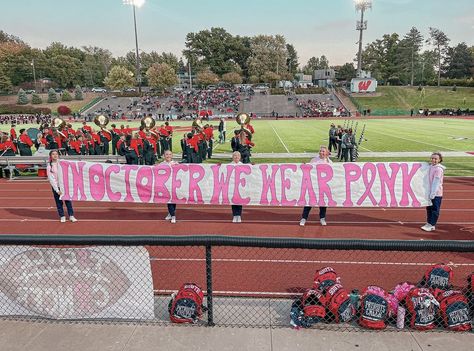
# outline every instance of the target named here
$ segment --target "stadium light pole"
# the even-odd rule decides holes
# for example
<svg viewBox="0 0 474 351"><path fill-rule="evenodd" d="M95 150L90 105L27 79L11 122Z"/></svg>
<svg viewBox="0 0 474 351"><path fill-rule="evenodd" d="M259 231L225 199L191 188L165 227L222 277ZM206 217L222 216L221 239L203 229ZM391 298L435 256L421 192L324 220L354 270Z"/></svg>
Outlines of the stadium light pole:
<svg viewBox="0 0 474 351"><path fill-rule="evenodd" d="M358 44L359 44L358 56L357 73L357 77L361 77L362 63L362 53L363 35L363 31L367 29L367 21L364 21L364 12L368 9L372 9L372 0L355 0L355 5L356 11L360 11L361 15L360 21L357 21L356 28L359 32L359 40Z"/></svg>
<svg viewBox="0 0 474 351"><path fill-rule="evenodd" d="M138 92L141 93L141 82L142 82L140 70L140 61L138 45L137 27L136 20L136 12L135 8L137 7L139 8L143 6L145 2L145 0L123 0L124 5L131 5L133 9L134 29L135 36L136 52L136 73L138 89Z"/></svg>

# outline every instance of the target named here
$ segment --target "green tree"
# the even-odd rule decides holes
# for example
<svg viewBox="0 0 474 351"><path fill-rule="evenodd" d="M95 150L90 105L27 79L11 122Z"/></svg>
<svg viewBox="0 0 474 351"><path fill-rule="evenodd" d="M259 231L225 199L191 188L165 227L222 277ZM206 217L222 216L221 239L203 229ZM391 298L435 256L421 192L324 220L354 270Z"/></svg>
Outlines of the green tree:
<svg viewBox="0 0 474 351"><path fill-rule="evenodd" d="M268 71L262 75L262 80L267 83L270 83L271 87L272 85L276 85L276 82L280 80L281 78L282 77L274 72Z"/></svg>
<svg viewBox="0 0 474 351"><path fill-rule="evenodd" d="M298 62L298 57L297 52L293 45L292 44L288 44L286 45L287 53L287 71L294 75L298 70L299 63Z"/></svg>
<svg viewBox="0 0 474 351"><path fill-rule="evenodd" d="M429 38L425 41L430 45L434 46L435 50L434 50L437 56L437 62L436 66L438 71L438 86L440 86L440 82L442 66L442 61L447 53L448 45L450 40L445 33L438 29L430 27L429 30Z"/></svg>
<svg viewBox="0 0 474 351"><path fill-rule="evenodd" d="M323 55L319 58L314 56L309 59L307 63L303 68L304 73L309 75L313 75L314 71L317 70L324 69L328 69L329 67L329 62L325 55Z"/></svg>
<svg viewBox="0 0 474 351"><path fill-rule="evenodd" d="M474 59L470 49L465 42L463 42L453 47L448 48L446 58L446 63L445 67L446 71L446 76L449 78L467 78L471 77L471 70L474 66Z"/></svg>
<svg viewBox="0 0 474 351"><path fill-rule="evenodd" d="M406 57L408 54L410 65L410 83L412 87L414 85L415 69L415 60L418 60L419 53L423 43L423 37L416 27L412 27L408 33L404 37L402 46Z"/></svg>
<svg viewBox="0 0 474 351"><path fill-rule="evenodd" d="M18 91L17 104L21 105L25 105L29 103L28 97L26 93L23 89L21 89Z"/></svg>
<svg viewBox="0 0 474 351"><path fill-rule="evenodd" d="M34 94L33 92L32 97L31 103L34 104L42 104L43 102L43 101L39 94L35 93Z"/></svg>
<svg viewBox="0 0 474 351"><path fill-rule="evenodd" d="M271 36L265 35L259 35L252 38L250 47L252 55L248 59L249 74L261 77L268 72L273 72L277 75L286 71L286 58L287 54L286 41L284 37L280 35Z"/></svg>
<svg viewBox="0 0 474 351"><path fill-rule="evenodd" d="M4 73L2 69L0 69L0 93L7 93L7 94L11 92L13 88L13 86L11 82L9 77ZM4 33L0 31L0 35L2 33Z"/></svg>
<svg viewBox="0 0 474 351"><path fill-rule="evenodd" d="M54 103L58 102L58 98L56 93L54 89L52 88L51 87L48 91L48 97L47 102L50 103Z"/></svg>
<svg viewBox="0 0 474 351"><path fill-rule="evenodd" d="M125 88L135 86L135 80L132 72L126 68L122 66L113 66L108 75L105 79L104 82L106 86L113 90L117 89L121 90Z"/></svg>
<svg viewBox="0 0 474 351"><path fill-rule="evenodd" d="M96 86L102 84L110 69L112 62L112 55L110 51L99 47L87 46L83 46L82 49L84 53L84 59L82 63L83 72L84 80L85 85L91 87Z"/></svg>
<svg viewBox="0 0 474 351"><path fill-rule="evenodd" d="M236 63L241 67L245 63L249 53L244 41L239 37L234 37L223 28L212 28L209 30L203 30L197 33L187 33L185 44L186 49L182 52L189 63L190 61L194 71L200 71L205 67L209 67L215 73L219 75L233 71Z"/></svg>
<svg viewBox="0 0 474 351"><path fill-rule="evenodd" d="M209 85L218 83L219 79L219 77L213 72L209 69L205 70L204 70L197 73L197 82L202 85L207 86Z"/></svg>
<svg viewBox="0 0 474 351"><path fill-rule="evenodd" d="M356 70L353 64L354 63L345 63L344 65L339 68L336 72L336 78L340 80L345 80L349 81L350 80L356 76Z"/></svg>
<svg viewBox="0 0 474 351"><path fill-rule="evenodd" d="M165 63L155 63L147 70L146 75L150 86L157 89L162 90L175 85L179 82L175 71L172 67Z"/></svg>
<svg viewBox="0 0 474 351"><path fill-rule="evenodd" d="M260 80L259 76L255 75L251 75L248 80L250 82L248 83L255 84L260 82Z"/></svg>
<svg viewBox="0 0 474 351"><path fill-rule="evenodd" d="M61 101L72 101L72 97L70 93L66 90L64 90L61 97Z"/></svg>
<svg viewBox="0 0 474 351"><path fill-rule="evenodd" d="M64 87L72 87L79 83L83 82L83 69L82 62L78 59L72 56L61 54L58 55L52 56L49 60L50 64L49 69L47 73L59 86Z"/></svg>
<svg viewBox="0 0 474 351"><path fill-rule="evenodd" d="M223 81L230 84L241 84L243 80L242 81L242 77L239 73L235 72L230 72L222 75L222 81Z"/></svg>
<svg viewBox="0 0 474 351"><path fill-rule="evenodd" d="M80 86L78 85L76 85L74 95L75 95L74 98L76 100L82 100L84 99L82 90Z"/></svg>
<svg viewBox="0 0 474 351"><path fill-rule="evenodd" d="M363 69L372 72L372 76L383 82L387 82L392 77L399 77L400 71L400 59L401 57L400 52L399 37L397 33L393 33L391 34L386 34L380 39L378 39L371 43L367 44L362 54L362 63Z"/></svg>

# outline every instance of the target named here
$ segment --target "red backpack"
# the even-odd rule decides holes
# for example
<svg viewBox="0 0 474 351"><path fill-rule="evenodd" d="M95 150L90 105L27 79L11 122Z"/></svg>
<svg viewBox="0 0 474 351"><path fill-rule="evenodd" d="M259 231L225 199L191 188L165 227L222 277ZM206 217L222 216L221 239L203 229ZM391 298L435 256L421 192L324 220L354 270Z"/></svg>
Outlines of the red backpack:
<svg viewBox="0 0 474 351"><path fill-rule="evenodd" d="M303 313L305 317L310 317L312 318L317 317L322 319L326 317L325 300L321 292L315 289L307 289L303 294L301 298L301 305Z"/></svg>
<svg viewBox="0 0 474 351"><path fill-rule="evenodd" d="M203 305L202 307L204 295L200 287L193 283L184 283L170 302L168 308L171 322L176 323L196 323L202 318Z"/></svg>
<svg viewBox="0 0 474 351"><path fill-rule="evenodd" d="M429 330L435 328L435 322L439 306L439 304L432 294L432 290L427 288L413 288L408 294L405 299L405 304L407 308L407 320L409 323L411 328L419 330Z"/></svg>
<svg viewBox="0 0 474 351"><path fill-rule="evenodd" d="M313 288L318 289L322 291L326 290L329 287L335 284L340 282L340 279L335 271L332 267L326 267L316 271L314 279Z"/></svg>
<svg viewBox="0 0 474 351"><path fill-rule="evenodd" d="M443 263L439 263L431 267L426 271L421 283L422 286L434 289L439 289L448 290L450 286L453 276L453 272L451 267Z"/></svg>
<svg viewBox="0 0 474 351"><path fill-rule="evenodd" d="M444 291L438 288L435 292L435 296L440 305L439 312L443 322L443 325L448 329L455 331L471 331L471 319L470 317L468 300L460 290L452 290Z"/></svg>
<svg viewBox="0 0 474 351"><path fill-rule="evenodd" d="M388 298L385 290L377 286L368 286L363 292L361 298L360 314L359 323L362 327L370 329L385 329L388 315Z"/></svg>
<svg viewBox="0 0 474 351"><path fill-rule="evenodd" d="M326 306L328 310L332 315L331 321L333 321L336 323L346 322L350 321L354 317L355 311L350 298L349 294L346 289L344 289L342 285L337 283L327 289L325 293Z"/></svg>

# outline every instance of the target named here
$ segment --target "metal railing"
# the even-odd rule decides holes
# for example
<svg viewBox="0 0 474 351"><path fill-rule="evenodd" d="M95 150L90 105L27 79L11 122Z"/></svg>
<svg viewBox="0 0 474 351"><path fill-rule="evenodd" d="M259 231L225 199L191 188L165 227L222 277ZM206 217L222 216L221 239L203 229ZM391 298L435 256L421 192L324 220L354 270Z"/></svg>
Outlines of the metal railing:
<svg viewBox="0 0 474 351"><path fill-rule="evenodd" d="M443 241L347 240L213 236L26 236L4 235L0 237L1 262L0 267L0 312L9 318L30 318L32 314L43 318L56 319L57 315L43 312L66 310L65 303L74 307L75 314L59 314L59 319L88 319L117 322L124 320L145 323L169 324L170 294L177 291L183 283L192 282L204 289L205 312L196 324L209 326L288 327L294 323L294 312L307 288L314 288L315 271L330 265L336 272L342 285L350 296L354 313L349 321L337 323L328 301L321 300L316 305L323 306L324 316L317 319L311 319L311 325L316 328L354 331L364 329L359 326L362 290L371 285L381 286L388 293L399 283L407 281L417 284L432 265L443 262L451 266L454 273L449 284L460 289L466 298L473 299L466 287L466 278L474 269L474 241ZM80 312L85 314L78 317L77 306L88 299L80 295L92 296L98 282L102 282L103 291L99 297L108 296L107 310L124 295L128 294L139 302L118 304L120 317L108 317L106 308L96 312L81 306ZM134 279L141 284L148 282L153 290L152 315L143 318L133 317L138 307L150 302L150 296L141 289L134 290ZM138 267L135 251L126 251L134 248L146 249L146 261ZM386 316L387 330L395 330L396 316ZM438 331L446 330L440 313L436 318L436 327ZM107 249L107 258L100 258L97 248ZM410 329L410 315L406 314L405 329ZM69 288L72 292L69 300L62 297ZM136 275L148 267L151 274ZM55 299L43 298L52 291ZM470 317L474 311L474 306L470 300Z"/></svg>

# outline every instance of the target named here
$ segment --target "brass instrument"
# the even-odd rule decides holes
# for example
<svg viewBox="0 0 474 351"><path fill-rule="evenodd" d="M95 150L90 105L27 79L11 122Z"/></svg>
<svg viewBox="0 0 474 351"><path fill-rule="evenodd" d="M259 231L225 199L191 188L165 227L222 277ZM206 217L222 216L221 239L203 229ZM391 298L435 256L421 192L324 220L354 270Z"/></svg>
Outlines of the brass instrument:
<svg viewBox="0 0 474 351"><path fill-rule="evenodd" d="M145 132L150 132L155 139L158 139L158 134L152 130L155 126L156 122L153 117L150 116L146 116L141 119L141 126L147 131Z"/></svg>
<svg viewBox="0 0 474 351"><path fill-rule="evenodd" d="M103 115L99 115L94 118L94 123L99 127L102 129L104 129L107 125L109 122L109 118Z"/></svg>
<svg viewBox="0 0 474 351"><path fill-rule="evenodd" d="M247 138L247 139L251 141L252 137L252 132L251 134L250 130L246 129L245 126L246 125L250 123L250 116L246 113L239 113L236 117L236 121L241 127L241 135L243 131L246 134Z"/></svg>
<svg viewBox="0 0 474 351"><path fill-rule="evenodd" d="M193 121L192 126L193 128L198 130L200 132L202 131L204 126L203 125L202 120L201 118L197 118Z"/></svg>
<svg viewBox="0 0 474 351"><path fill-rule="evenodd" d="M63 119L59 117L55 117L52 121L52 127L53 131L57 131L62 137L66 138L66 136L62 131L66 125L66 123Z"/></svg>

